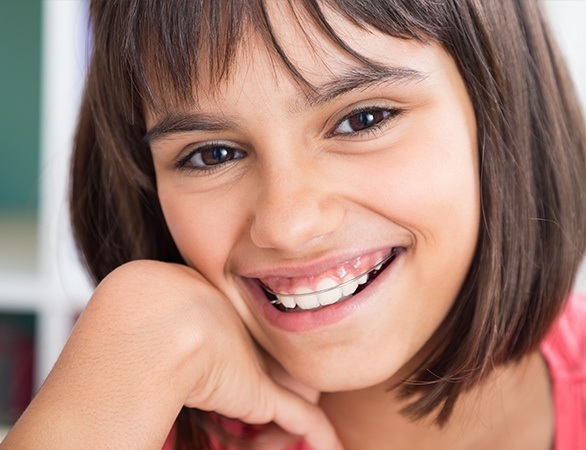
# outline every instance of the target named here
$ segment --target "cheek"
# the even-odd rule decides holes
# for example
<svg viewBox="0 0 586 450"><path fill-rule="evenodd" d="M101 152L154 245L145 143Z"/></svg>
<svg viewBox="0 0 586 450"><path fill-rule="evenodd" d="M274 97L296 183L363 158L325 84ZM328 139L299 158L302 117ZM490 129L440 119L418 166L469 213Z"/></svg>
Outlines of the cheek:
<svg viewBox="0 0 586 450"><path fill-rule="evenodd" d="M480 194L475 129L467 120L459 120L460 126L452 126L448 131L430 121L418 123L418 132L409 131L378 159L370 161L362 169L361 175L353 178L351 192L360 193L362 203L390 221L401 226L413 235L415 246L412 262L413 274L411 292L425 290L425 286L433 286L435 291L444 293L444 303L447 308L458 292L467 273L475 251L480 220ZM421 292L421 299L426 297L426 292Z"/></svg>
<svg viewBox="0 0 586 450"><path fill-rule="evenodd" d="M223 274L225 264L243 226L246 222L246 215L243 210L243 199L238 198L233 192L228 195L202 195L197 193L183 192L178 188L160 183L159 188L159 197L164 215L171 234L180 252L188 265L197 269L208 279L213 282Z"/></svg>
<svg viewBox="0 0 586 450"><path fill-rule="evenodd" d="M446 234L458 236L463 230L474 232L479 218L479 189L476 160L472 155L473 151L469 146L460 147L460 151L455 151L453 147L442 147L436 144L432 146L409 141L409 145L398 145L395 152L391 152L381 159L374 160L362 167L362 174L352 177L349 195L362 197L360 201L370 209L412 231L420 238L432 240Z"/></svg>
<svg viewBox="0 0 586 450"><path fill-rule="evenodd" d="M454 232L459 233L469 231L475 236L480 213L479 167L476 134L475 118L469 103L451 108L446 107L451 103L446 100L437 114L422 117L422 132L412 134L407 150L403 169L397 175L409 189L405 196L408 202L421 208L418 213L426 216L431 226L448 231L450 226ZM450 117L450 123L445 123L437 118Z"/></svg>

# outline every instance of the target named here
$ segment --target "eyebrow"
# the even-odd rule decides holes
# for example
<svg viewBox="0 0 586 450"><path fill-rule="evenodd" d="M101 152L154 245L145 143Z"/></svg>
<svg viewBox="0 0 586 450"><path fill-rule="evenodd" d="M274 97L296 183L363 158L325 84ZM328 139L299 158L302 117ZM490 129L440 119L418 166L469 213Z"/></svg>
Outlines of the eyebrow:
<svg viewBox="0 0 586 450"><path fill-rule="evenodd" d="M366 89L379 85L387 85L405 81L421 81L427 78L428 74L414 69L402 67L390 67L375 65L353 67L343 72L333 80L306 90L303 95L297 97L291 109L293 113L310 108L314 108L328 103L350 92ZM175 112L165 116L146 132L143 139L145 143L149 144L157 140L163 139L172 134L177 133L199 131L223 131L237 128L236 121L228 117L192 112Z"/></svg>
<svg viewBox="0 0 586 450"><path fill-rule="evenodd" d="M361 66L353 67L342 73L333 80L322 85L306 93L306 95L298 100L297 108L316 107L330 102L341 96L353 91L367 89L379 85L387 85L405 81L422 81L427 78L429 74L413 69L404 67L389 67L378 65L370 65L365 67Z"/></svg>
<svg viewBox="0 0 586 450"><path fill-rule="evenodd" d="M165 116L151 128L147 132L143 137L143 141L148 144L156 140L162 139L171 134L184 132L199 131L222 131L236 127L236 122L230 119L207 114L188 112L177 112Z"/></svg>

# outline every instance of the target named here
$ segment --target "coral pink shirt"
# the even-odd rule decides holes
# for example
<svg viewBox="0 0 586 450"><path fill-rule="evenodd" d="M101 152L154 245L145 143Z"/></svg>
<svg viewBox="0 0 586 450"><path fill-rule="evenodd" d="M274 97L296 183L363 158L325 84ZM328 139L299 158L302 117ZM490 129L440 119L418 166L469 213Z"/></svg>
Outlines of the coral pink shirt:
<svg viewBox="0 0 586 450"><path fill-rule="evenodd" d="M552 383L555 415L555 450L571 450L586 449L586 295L573 294L570 298L564 312L560 317L541 346L542 354L547 362Z"/></svg>
<svg viewBox="0 0 586 450"><path fill-rule="evenodd" d="M572 294L569 299L565 309L541 345L541 351L548 365L553 391L555 422L555 439L554 450L571 450L586 449L586 295ZM304 442L300 442L287 450L311 450ZM164 446L162 450L172 450L172 433ZM217 450L223 449L220 445Z"/></svg>

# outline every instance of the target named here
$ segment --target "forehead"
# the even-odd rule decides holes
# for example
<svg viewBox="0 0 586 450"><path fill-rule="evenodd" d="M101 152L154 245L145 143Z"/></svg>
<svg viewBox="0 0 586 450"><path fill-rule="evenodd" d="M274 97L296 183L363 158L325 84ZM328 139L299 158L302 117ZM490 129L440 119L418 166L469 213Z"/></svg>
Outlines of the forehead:
<svg viewBox="0 0 586 450"><path fill-rule="evenodd" d="M336 97L339 93L364 86L371 86L379 82L419 82L451 59L438 45L411 39L395 38L369 27L357 25L331 9L323 10L330 32L325 31L308 18L303 18L303 11L297 11L286 6L281 2L274 2L269 8L272 29L270 38L259 28L249 25L243 29L243 35L235 47L230 67L219 74L213 71L213 61L202 65L201 59L213 58L213 52L205 50L198 55L203 68L192 81L192 95L183 102L167 102L169 85L159 92L163 109L147 103L147 111L152 115L159 116L204 105L227 104L244 95L284 95L288 93L293 99L291 108L296 109L323 102Z"/></svg>

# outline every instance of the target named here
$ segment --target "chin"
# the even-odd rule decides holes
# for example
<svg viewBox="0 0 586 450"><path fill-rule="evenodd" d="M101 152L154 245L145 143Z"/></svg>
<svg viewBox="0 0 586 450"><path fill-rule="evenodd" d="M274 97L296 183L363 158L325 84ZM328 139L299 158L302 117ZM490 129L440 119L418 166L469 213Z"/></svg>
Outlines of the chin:
<svg viewBox="0 0 586 450"><path fill-rule="evenodd" d="M405 365L403 361L394 360L389 362L387 353L387 362L382 357L374 361L365 362L352 358L322 360L299 362L292 364L282 363L291 376L303 384L318 391L326 393L360 390L382 385L385 390L395 383L396 374L400 372Z"/></svg>

